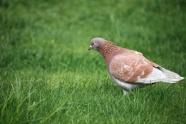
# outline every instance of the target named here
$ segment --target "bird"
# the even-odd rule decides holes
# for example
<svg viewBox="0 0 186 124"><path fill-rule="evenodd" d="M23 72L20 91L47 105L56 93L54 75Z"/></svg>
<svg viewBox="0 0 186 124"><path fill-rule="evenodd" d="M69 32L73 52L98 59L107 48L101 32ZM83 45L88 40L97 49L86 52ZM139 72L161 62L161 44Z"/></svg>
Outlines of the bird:
<svg viewBox="0 0 186 124"><path fill-rule="evenodd" d="M116 84L123 89L123 94L126 95L130 91L137 88L141 88L148 85L153 84L160 82L167 83L176 83L184 79L184 77L182 77L178 74L169 70L168 70L153 62L144 57L142 53L137 51L124 48L118 46L112 42L99 37L95 38L93 38L90 43L90 46L88 50L94 50L99 52L103 57L105 61L108 73Z"/></svg>

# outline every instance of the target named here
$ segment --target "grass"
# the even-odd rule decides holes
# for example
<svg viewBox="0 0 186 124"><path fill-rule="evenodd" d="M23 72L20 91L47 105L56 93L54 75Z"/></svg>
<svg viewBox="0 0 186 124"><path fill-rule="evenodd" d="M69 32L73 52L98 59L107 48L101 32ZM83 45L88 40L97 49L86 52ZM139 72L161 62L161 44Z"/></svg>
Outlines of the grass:
<svg viewBox="0 0 186 124"><path fill-rule="evenodd" d="M145 0L141 1L135 0L110 0L109 2L102 0L98 1L82 0L77 1L61 0L50 0L46 1L42 0L34 0L30 1L20 0L1 0L0 3L0 89L0 123L93 123L132 123L136 124L143 123L157 124L156 123L186 124L186 87L185 80L177 84L167 84L159 83L154 86L132 91L126 96L122 96L122 91L108 76L103 58L98 53L87 50L91 39L95 37L102 37L116 43L117 45L142 52L147 58L167 68L176 72L185 77L186 71L186 43L186 2L183 0Z"/></svg>

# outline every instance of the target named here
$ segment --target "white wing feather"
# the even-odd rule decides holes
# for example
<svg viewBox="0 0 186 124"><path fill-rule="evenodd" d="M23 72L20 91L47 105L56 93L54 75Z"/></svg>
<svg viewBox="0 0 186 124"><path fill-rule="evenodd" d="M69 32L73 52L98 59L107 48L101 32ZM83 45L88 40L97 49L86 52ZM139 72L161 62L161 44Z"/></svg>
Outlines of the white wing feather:
<svg viewBox="0 0 186 124"><path fill-rule="evenodd" d="M153 71L145 78L140 78L140 76L139 76L137 81L136 82L140 83L149 84L157 82L173 83L175 83L185 78L179 76L179 75L175 73L165 69L161 67L157 68L153 68Z"/></svg>

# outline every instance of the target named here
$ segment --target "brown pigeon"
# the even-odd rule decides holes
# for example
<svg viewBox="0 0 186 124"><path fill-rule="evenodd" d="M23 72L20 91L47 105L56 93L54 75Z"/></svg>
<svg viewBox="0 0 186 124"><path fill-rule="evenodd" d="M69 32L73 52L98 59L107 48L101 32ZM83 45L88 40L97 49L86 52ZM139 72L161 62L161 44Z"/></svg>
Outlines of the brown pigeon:
<svg viewBox="0 0 186 124"><path fill-rule="evenodd" d="M102 38L95 38L91 40L91 44L89 50L95 50L99 52L104 58L106 62L107 69L109 73L112 78L123 90L124 94L133 89L142 87L146 85L153 84L157 82L174 83L175 83L183 79L185 79L184 78L175 73L170 71L151 61L145 58L142 54L142 53L124 48L122 48L118 46L113 43Z"/></svg>

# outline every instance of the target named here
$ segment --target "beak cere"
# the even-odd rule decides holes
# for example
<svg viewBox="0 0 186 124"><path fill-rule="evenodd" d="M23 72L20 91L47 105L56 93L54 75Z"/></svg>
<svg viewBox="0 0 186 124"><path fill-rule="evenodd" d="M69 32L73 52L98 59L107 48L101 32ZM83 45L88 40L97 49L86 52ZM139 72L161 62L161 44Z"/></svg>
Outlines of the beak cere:
<svg viewBox="0 0 186 124"><path fill-rule="evenodd" d="M92 48L92 46L90 46L88 50L91 50Z"/></svg>

